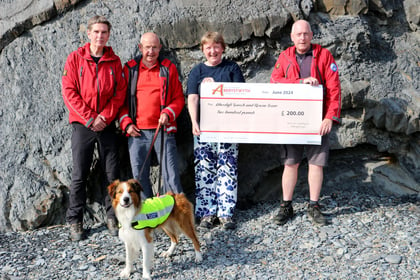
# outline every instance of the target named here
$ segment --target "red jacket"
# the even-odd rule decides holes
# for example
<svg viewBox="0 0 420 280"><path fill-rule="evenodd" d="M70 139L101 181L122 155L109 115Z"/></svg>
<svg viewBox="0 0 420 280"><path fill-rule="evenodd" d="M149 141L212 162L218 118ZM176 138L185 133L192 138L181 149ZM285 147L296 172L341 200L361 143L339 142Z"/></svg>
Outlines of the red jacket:
<svg viewBox="0 0 420 280"><path fill-rule="evenodd" d="M160 75L159 73L161 88L160 86L161 98L160 102L161 104L161 112L166 113L169 117L170 124L164 127L168 133L177 131L176 119L179 115L184 107L185 103L182 87L176 66L167 59L163 59L159 63ZM136 91L139 72L139 65L142 57L140 56L127 62L124 67L124 76L126 77L127 87L127 100L125 104L121 109L119 116L120 126L123 131L126 131L127 125L135 123L137 114L148 113L146 112L137 112L137 102L142 102L137 97ZM156 122L156 127L159 125Z"/></svg>
<svg viewBox="0 0 420 280"><path fill-rule="evenodd" d="M317 78L319 82L324 88L324 95L323 118L330 119L339 122L341 106L341 88L337 66L331 53L326 49L316 44L312 44L313 54L313 58L311 66L311 76ZM271 76L270 83L302 83L303 79L299 78L300 69L296 59L296 47L294 46L288 48L280 54Z"/></svg>
<svg viewBox="0 0 420 280"><path fill-rule="evenodd" d="M122 73L122 67L120 59L113 51L111 47L105 47L103 55L97 65L90 56L90 42L69 55L65 64L62 79L62 93L65 104L69 111L69 123L77 122L89 127L99 114L105 118L108 125L115 119L120 108L124 103L126 91L126 83Z"/></svg>

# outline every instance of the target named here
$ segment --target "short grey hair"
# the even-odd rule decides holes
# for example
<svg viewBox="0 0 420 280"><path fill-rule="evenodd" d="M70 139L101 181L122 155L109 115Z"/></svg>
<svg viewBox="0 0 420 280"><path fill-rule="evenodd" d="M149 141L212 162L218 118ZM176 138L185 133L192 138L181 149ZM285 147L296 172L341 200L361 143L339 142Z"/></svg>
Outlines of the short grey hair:
<svg viewBox="0 0 420 280"><path fill-rule="evenodd" d="M90 30L91 30L93 25L96 24L100 23L105 24L108 26L108 30L110 33L111 29L111 24L105 16L100 16L96 15L94 16L88 20L88 24L87 29Z"/></svg>
<svg viewBox="0 0 420 280"><path fill-rule="evenodd" d="M305 20L299 20L295 22L294 22L292 26L291 32L293 35L295 27L298 23L302 22L306 23L309 28L309 31L312 32L311 26L309 22Z"/></svg>

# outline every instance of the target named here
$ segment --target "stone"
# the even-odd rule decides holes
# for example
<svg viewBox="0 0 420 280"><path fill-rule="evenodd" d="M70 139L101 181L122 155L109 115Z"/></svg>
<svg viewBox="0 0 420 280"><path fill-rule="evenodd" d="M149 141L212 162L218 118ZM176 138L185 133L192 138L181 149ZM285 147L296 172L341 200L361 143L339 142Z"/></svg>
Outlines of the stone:
<svg viewBox="0 0 420 280"><path fill-rule="evenodd" d="M404 1L404 10L406 14L407 18L407 21L410 27L413 31L416 31L420 29L420 7L418 1L412 0Z"/></svg>
<svg viewBox="0 0 420 280"><path fill-rule="evenodd" d="M368 1L364 0L322 0L321 1L317 1L319 9L330 14L335 16L346 15L355 15L366 14L368 10Z"/></svg>
<svg viewBox="0 0 420 280"><path fill-rule="evenodd" d="M402 260L402 257L399 255L388 255L385 257L385 261L392 264L400 264Z"/></svg>
<svg viewBox="0 0 420 280"><path fill-rule="evenodd" d="M57 14L54 6L54 2L51 0L41 0L37 1L25 0L4 0L0 2L1 7L0 12L0 51L9 43L15 39L26 30L31 28L36 25L40 24L50 19Z"/></svg>

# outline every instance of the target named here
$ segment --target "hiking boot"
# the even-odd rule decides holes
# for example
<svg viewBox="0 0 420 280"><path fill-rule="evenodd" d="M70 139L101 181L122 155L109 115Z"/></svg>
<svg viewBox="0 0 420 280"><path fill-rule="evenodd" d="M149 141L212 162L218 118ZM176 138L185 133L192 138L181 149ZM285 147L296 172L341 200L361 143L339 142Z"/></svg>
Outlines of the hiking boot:
<svg viewBox="0 0 420 280"><path fill-rule="evenodd" d="M214 217L212 216L206 216L202 218L201 219L200 223L198 227L204 229L209 229L213 227L214 223Z"/></svg>
<svg viewBox="0 0 420 280"><path fill-rule="evenodd" d="M81 222L73 224L70 224L70 239L73 241L79 241L83 239L84 237L84 235L83 226Z"/></svg>
<svg viewBox="0 0 420 280"><path fill-rule="evenodd" d="M307 214L308 218L315 224L322 225L326 225L327 223L327 221L325 217L321 212L319 204L312 205L310 204L308 205Z"/></svg>
<svg viewBox="0 0 420 280"><path fill-rule="evenodd" d="M118 236L119 229L117 223L116 219L114 218L108 218L107 221L107 227L109 231L109 233L113 236Z"/></svg>
<svg viewBox="0 0 420 280"><path fill-rule="evenodd" d="M236 225L233 221L231 217L222 217L224 218L219 218L219 220L223 228L223 229L228 230L226 229L232 230L236 228Z"/></svg>
<svg viewBox="0 0 420 280"><path fill-rule="evenodd" d="M293 209L291 204L286 205L288 206L282 205L280 205L280 209L277 215L273 217L273 221L278 225L283 225L288 222L287 221L292 219L294 214Z"/></svg>

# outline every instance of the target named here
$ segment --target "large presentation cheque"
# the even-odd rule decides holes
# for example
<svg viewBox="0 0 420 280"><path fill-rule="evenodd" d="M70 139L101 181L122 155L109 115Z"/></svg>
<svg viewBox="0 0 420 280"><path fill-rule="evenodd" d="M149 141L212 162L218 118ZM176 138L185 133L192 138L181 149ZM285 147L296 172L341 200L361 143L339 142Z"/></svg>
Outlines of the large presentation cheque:
<svg viewBox="0 0 420 280"><path fill-rule="evenodd" d="M202 83L200 95L200 117L201 141L206 142L251 143L284 144L304 144L321 145L321 139L319 131L322 120L323 96L322 86L312 86L305 84L242 83Z"/></svg>

